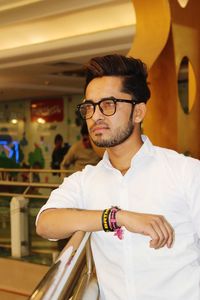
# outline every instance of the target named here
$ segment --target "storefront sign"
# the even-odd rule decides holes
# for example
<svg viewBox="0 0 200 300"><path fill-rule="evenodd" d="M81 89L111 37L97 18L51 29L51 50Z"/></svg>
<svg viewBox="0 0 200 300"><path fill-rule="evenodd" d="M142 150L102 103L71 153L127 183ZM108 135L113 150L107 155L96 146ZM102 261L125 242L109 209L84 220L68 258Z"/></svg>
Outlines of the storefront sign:
<svg viewBox="0 0 200 300"><path fill-rule="evenodd" d="M46 100L36 101L31 101L31 121L37 121L38 119L42 119L46 121L46 122L63 121L64 113L64 108L63 99L44 99Z"/></svg>

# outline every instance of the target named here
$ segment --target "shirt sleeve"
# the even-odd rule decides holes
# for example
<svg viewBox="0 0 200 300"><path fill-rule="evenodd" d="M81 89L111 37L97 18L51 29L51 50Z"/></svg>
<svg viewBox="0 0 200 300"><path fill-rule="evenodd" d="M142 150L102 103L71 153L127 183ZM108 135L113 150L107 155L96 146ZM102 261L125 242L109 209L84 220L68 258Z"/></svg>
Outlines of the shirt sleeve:
<svg viewBox="0 0 200 300"><path fill-rule="evenodd" d="M83 203L81 178L82 172L77 172L64 179L63 183L56 189L52 191L48 200L45 205L43 205L38 214L36 220L36 224L40 214L45 210L53 208L76 208L83 209Z"/></svg>
<svg viewBox="0 0 200 300"><path fill-rule="evenodd" d="M186 196L191 216L192 222L197 233L199 238L200 238L200 161L196 159L190 158L186 158L186 162L184 174L184 179L186 190Z"/></svg>

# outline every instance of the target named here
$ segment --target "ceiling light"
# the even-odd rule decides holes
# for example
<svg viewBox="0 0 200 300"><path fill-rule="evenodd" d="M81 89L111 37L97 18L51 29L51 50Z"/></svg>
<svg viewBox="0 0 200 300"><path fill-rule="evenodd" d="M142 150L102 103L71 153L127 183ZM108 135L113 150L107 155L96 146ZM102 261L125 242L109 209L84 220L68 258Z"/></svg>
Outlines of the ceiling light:
<svg viewBox="0 0 200 300"><path fill-rule="evenodd" d="M42 118L38 118L37 121L39 124L43 124L47 122Z"/></svg>
<svg viewBox="0 0 200 300"><path fill-rule="evenodd" d="M17 124L18 122L18 120L14 118L12 119L11 120L12 125L13 124Z"/></svg>

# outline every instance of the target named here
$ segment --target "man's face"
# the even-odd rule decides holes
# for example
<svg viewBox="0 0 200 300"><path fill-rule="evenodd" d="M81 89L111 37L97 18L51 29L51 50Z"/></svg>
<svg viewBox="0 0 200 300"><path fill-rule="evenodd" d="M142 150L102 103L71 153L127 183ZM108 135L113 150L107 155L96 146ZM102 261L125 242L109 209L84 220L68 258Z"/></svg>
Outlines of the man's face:
<svg viewBox="0 0 200 300"><path fill-rule="evenodd" d="M116 111L114 115L110 116L106 116L100 111L98 106L97 106L94 114L91 119L87 120L88 129L92 140L96 146L103 147L107 147L105 148L116 146L122 143L126 140L132 135L134 127L133 122L133 105L128 103L117 103ZM94 102L98 102L100 99L108 97L114 97L120 99L124 99L131 100L132 96L121 91L122 87L121 78L113 76L103 76L105 77L97 78L93 79L89 84L86 90L86 99L91 100Z"/></svg>

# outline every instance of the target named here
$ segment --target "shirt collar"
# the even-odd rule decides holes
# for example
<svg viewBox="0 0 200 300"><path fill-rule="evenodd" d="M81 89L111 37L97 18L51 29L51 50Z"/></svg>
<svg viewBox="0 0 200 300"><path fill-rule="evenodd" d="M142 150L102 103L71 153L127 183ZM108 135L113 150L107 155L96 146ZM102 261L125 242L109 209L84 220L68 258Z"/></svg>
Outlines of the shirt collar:
<svg viewBox="0 0 200 300"><path fill-rule="evenodd" d="M155 150L153 145L152 144L150 140L147 136L143 135L141 136L142 138L143 144L139 150L133 157L131 161L131 166L135 165L141 162L144 162L145 160L145 158L149 158L149 157L154 155Z"/></svg>
<svg viewBox="0 0 200 300"><path fill-rule="evenodd" d="M143 144L136 154L133 157L131 161L131 168L134 164L134 166L139 163L143 161L145 157L153 156L155 149L154 151L154 147L148 137L144 135L140 136L142 137ZM103 165L109 167L113 168L112 164L110 163L109 156L107 151L105 151L102 159Z"/></svg>

